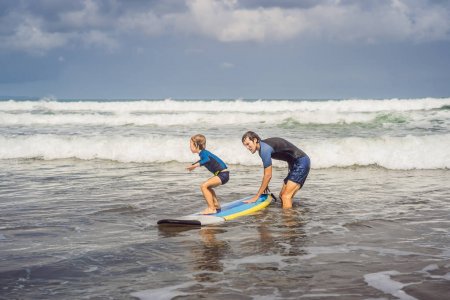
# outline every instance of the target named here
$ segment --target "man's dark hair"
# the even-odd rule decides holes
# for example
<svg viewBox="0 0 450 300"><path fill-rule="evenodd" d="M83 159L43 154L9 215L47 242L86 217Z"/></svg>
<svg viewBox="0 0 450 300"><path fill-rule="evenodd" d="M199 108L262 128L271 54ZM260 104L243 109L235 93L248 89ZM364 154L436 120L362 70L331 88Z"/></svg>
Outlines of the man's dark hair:
<svg viewBox="0 0 450 300"><path fill-rule="evenodd" d="M242 137L242 144L246 138L248 138L253 141L256 139L256 142L259 143L261 139L255 132L251 131L247 131Z"/></svg>

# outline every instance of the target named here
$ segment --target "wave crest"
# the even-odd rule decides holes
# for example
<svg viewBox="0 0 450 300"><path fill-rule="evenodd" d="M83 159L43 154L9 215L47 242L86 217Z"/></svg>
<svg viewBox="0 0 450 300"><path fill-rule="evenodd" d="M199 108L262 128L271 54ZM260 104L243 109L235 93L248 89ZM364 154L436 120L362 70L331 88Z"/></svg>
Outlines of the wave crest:
<svg viewBox="0 0 450 300"><path fill-rule="evenodd" d="M246 100L174 100L171 99L161 100L119 101L56 101L51 99L47 99L38 101L0 101L0 111L85 111L108 112L225 112L244 112L248 113L261 112L281 112L292 111L315 112L319 111L334 112L367 112L424 110L439 109L450 105L450 98L421 98L419 99L402 99L360 100L356 99L342 100L258 100L254 101Z"/></svg>
<svg viewBox="0 0 450 300"><path fill-rule="evenodd" d="M106 136L94 137L43 135L0 137L0 159L15 159L38 158L49 160L71 158L76 158L85 160L102 159L124 162L163 163L173 161L184 163L195 161L197 157L191 153L186 145L186 138L172 138L168 139L162 136L152 136L148 138L138 137ZM390 169L450 169L450 134L443 135L394 137L387 136L372 138L360 138L352 137L317 141L313 140L291 140L294 144L299 145L311 158L313 168L347 167L356 165L361 166L375 165ZM258 155L251 155L241 144L239 139L223 139L209 142L209 149L215 153L229 164L254 165L262 165ZM273 166L284 166L283 162L275 162Z"/></svg>

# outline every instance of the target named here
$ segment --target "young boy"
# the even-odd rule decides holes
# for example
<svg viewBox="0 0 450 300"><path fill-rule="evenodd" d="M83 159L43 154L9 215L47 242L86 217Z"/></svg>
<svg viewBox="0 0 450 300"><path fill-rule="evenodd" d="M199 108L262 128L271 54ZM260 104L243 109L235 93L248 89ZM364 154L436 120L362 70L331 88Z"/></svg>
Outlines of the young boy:
<svg viewBox="0 0 450 300"><path fill-rule="evenodd" d="M191 137L190 142L190 148L193 153L198 153L200 157L200 160L192 164L185 169L191 171L200 166L204 166L215 175L201 184L201 190L208 206L201 214L214 214L221 210L217 197L213 188L214 188L227 183L229 179L229 172L226 165L222 160L212 153L205 149L206 147L206 139L204 135L198 134Z"/></svg>

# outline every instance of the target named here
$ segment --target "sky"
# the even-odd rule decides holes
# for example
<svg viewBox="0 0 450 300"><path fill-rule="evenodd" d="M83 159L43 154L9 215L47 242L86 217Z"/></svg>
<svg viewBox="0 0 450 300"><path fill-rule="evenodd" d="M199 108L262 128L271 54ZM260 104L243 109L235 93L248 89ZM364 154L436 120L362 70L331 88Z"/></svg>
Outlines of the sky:
<svg viewBox="0 0 450 300"><path fill-rule="evenodd" d="M355 99L450 97L450 0L174 0L0 0L0 97L23 97L72 99Z"/></svg>

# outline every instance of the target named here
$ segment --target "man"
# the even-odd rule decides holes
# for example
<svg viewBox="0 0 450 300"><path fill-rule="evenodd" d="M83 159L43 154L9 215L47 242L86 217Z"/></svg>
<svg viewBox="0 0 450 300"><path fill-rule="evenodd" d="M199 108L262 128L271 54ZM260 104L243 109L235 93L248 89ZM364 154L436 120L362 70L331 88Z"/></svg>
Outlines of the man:
<svg viewBox="0 0 450 300"><path fill-rule="evenodd" d="M257 150L263 162L264 170L264 174L261 185L256 195L245 202L249 203L257 201L260 196L267 189L272 176L272 158L278 160L287 161L289 168L289 172L281 189L280 196L283 208L291 208L293 198L303 185L308 175L310 168L310 159L303 151L284 139L276 137L263 140L255 133L250 130L243 135L242 140L243 144L253 155Z"/></svg>

